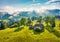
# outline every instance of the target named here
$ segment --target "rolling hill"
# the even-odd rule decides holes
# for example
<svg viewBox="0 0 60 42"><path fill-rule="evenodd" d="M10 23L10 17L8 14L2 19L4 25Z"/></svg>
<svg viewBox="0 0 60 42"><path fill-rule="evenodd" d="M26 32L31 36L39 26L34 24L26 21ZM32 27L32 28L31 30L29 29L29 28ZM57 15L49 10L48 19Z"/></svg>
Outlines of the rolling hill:
<svg viewBox="0 0 60 42"><path fill-rule="evenodd" d="M36 34L35 34L33 30L29 30L29 27L27 26L22 26L25 27L21 30L16 32L14 31L19 27L13 28L7 28L4 30L0 30L0 42L60 42L60 37L56 36L56 34L50 32L46 29L45 28L44 32ZM58 25L60 22L60 20L56 20L56 25L55 30L59 31L60 34L60 31ZM32 22L35 23L37 22Z"/></svg>

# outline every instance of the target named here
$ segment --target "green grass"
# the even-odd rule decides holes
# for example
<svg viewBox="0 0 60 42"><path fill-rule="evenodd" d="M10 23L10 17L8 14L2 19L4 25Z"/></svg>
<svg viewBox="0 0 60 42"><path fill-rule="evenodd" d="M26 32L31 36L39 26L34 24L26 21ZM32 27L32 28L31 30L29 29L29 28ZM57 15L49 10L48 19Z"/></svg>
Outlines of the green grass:
<svg viewBox="0 0 60 42"><path fill-rule="evenodd" d="M45 27L44 32L38 34L34 34L34 31L33 30L29 30L29 27L28 26L24 26L23 25L24 29L20 29L20 31L16 28L9 28L2 30L0 30L0 42L60 42L60 37L57 37L54 33L56 32L53 33L49 32ZM60 22L60 20L56 20L56 25L55 30L57 30L60 34L60 31L58 25ZM17 30L17 32L14 31ZM35 22L36 22L36 21L35 20ZM34 25L34 24L33 23L33 25ZM44 25L45 25L45 24L44 23Z"/></svg>

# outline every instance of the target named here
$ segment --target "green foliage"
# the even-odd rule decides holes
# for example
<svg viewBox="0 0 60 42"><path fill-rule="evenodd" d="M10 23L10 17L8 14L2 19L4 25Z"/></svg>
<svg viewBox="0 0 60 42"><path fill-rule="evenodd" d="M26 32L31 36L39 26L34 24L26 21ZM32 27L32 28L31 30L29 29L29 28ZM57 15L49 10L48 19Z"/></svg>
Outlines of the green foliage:
<svg viewBox="0 0 60 42"><path fill-rule="evenodd" d="M34 32L34 34L39 34L45 31L43 30L39 30L41 29L37 27L33 30Z"/></svg>
<svg viewBox="0 0 60 42"><path fill-rule="evenodd" d="M29 29L32 30L35 28L33 26L29 26Z"/></svg>
<svg viewBox="0 0 60 42"><path fill-rule="evenodd" d="M22 17L20 21L21 26L22 25L26 25L27 21L28 20L24 17Z"/></svg>
<svg viewBox="0 0 60 42"><path fill-rule="evenodd" d="M35 30L33 31L40 32L41 31L39 27L37 27L33 29Z"/></svg>
<svg viewBox="0 0 60 42"><path fill-rule="evenodd" d="M55 27L55 17L51 17L49 23L50 21L51 27Z"/></svg>
<svg viewBox="0 0 60 42"><path fill-rule="evenodd" d="M4 30L0 30L0 42L60 42L60 31L58 31L58 25L57 24L59 24L60 21L59 22L56 20L57 22L56 22L56 25L57 27L53 28L51 26L49 26L45 28L45 31L44 32L42 31L42 32L37 32L37 31L30 30L28 29L28 26L24 26L24 29L23 30L22 29L20 29L20 27L17 28L12 28L12 29L8 28ZM54 30L50 32L49 30ZM16 29L18 30L15 32ZM46 28L48 28L47 30ZM18 28L19 28L19 29ZM51 28L51 29L50 28ZM48 30L49 29L49 30Z"/></svg>
<svg viewBox="0 0 60 42"><path fill-rule="evenodd" d="M0 21L0 30L5 29L5 25L4 25L3 21Z"/></svg>
<svg viewBox="0 0 60 42"><path fill-rule="evenodd" d="M25 27L19 27L14 31L16 32L20 31Z"/></svg>
<svg viewBox="0 0 60 42"><path fill-rule="evenodd" d="M46 27L46 28L49 32L54 34L55 36L60 37L60 33L52 27L50 26Z"/></svg>
<svg viewBox="0 0 60 42"><path fill-rule="evenodd" d="M46 16L44 20L47 25L48 25L49 21L50 21L50 17L47 16L47 18Z"/></svg>
<svg viewBox="0 0 60 42"><path fill-rule="evenodd" d="M37 21L37 22L41 23L42 21L42 16L40 16Z"/></svg>
<svg viewBox="0 0 60 42"><path fill-rule="evenodd" d="M40 28L36 28L34 29L36 32L40 32Z"/></svg>
<svg viewBox="0 0 60 42"><path fill-rule="evenodd" d="M28 20L26 25L30 26L31 24L32 26L32 20Z"/></svg>
<svg viewBox="0 0 60 42"><path fill-rule="evenodd" d="M38 21L34 21L28 20L28 22L26 18L21 18L21 19L17 25L13 20L14 24L13 22L11 26L12 29L8 28L6 30L5 27L9 25L7 24L10 22L6 22L7 20L4 22L5 21L0 21L1 25L0 23L0 29L5 29L5 30L0 30L0 42L60 42L60 30L58 30L59 27L58 26L60 22L59 20L59 23L56 19L57 22L55 23L55 17L46 17L44 22L43 20L43 22L44 26L45 25L45 21L47 25L48 24L46 27L44 27L44 30L42 30L38 27L34 28L35 27L31 25L38 23L36 22ZM39 17L39 22L41 22L41 19ZM28 27L27 25L26 27L26 23L30 25ZM49 23L51 24L49 26L48 22ZM25 25L25 26L21 26L21 25ZM54 25L56 24L56 26ZM19 28L18 26L19 24ZM43 18L42 17L42 19L43 19ZM57 26L57 24L58 24L58 25ZM55 27L54 28L54 26L55 26ZM15 27L17 28L14 28ZM30 29L30 30L29 31L29 29ZM40 35L37 35L38 34Z"/></svg>
<svg viewBox="0 0 60 42"><path fill-rule="evenodd" d="M32 19L32 21L37 20L37 18L38 17L34 16L30 19Z"/></svg>
<svg viewBox="0 0 60 42"><path fill-rule="evenodd" d="M46 26L45 28L50 32L53 32L54 30L55 29L50 26Z"/></svg>
<svg viewBox="0 0 60 42"><path fill-rule="evenodd" d="M14 24L9 27L11 28L18 27L18 24Z"/></svg>
<svg viewBox="0 0 60 42"><path fill-rule="evenodd" d="M55 30L54 30L53 34L57 36L58 37L60 37L60 35L59 31Z"/></svg>
<svg viewBox="0 0 60 42"><path fill-rule="evenodd" d="M11 21L7 20L3 20L3 21L5 28L8 28L10 23L9 22Z"/></svg>

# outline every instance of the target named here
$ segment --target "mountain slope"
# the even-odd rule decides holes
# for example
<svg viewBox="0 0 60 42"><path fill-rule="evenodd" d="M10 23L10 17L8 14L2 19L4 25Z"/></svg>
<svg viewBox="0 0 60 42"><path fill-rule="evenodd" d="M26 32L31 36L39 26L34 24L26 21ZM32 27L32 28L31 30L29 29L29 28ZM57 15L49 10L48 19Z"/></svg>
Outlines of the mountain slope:
<svg viewBox="0 0 60 42"><path fill-rule="evenodd" d="M4 30L0 30L0 42L60 42L60 37L58 37L52 33L51 33L47 30L45 28L44 32L38 34L34 34L34 31L33 30L29 30L29 27L27 26L22 26L25 28L17 32L13 32L18 28L8 28ZM58 20L56 20L56 26L58 26L54 28L57 30L60 30L57 28L59 28L58 25L60 21L60 19L58 23ZM34 21L34 23L35 23L35 22ZM59 31L59 32L60 32L60 31Z"/></svg>

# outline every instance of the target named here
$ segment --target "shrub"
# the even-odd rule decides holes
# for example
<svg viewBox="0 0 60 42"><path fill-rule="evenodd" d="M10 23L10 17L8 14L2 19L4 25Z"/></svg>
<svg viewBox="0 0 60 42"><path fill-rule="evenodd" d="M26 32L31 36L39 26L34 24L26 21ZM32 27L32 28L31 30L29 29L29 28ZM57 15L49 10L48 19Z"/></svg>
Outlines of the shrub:
<svg viewBox="0 0 60 42"><path fill-rule="evenodd" d="M3 21L0 21L0 30L5 29L5 25L4 25Z"/></svg>
<svg viewBox="0 0 60 42"><path fill-rule="evenodd" d="M46 29L50 32L54 32L54 28L50 26L46 26Z"/></svg>
<svg viewBox="0 0 60 42"><path fill-rule="evenodd" d="M37 27L33 29L35 30L33 31L40 32L40 28Z"/></svg>
<svg viewBox="0 0 60 42"><path fill-rule="evenodd" d="M55 27L55 21L52 25L52 27Z"/></svg>
<svg viewBox="0 0 60 42"><path fill-rule="evenodd" d="M39 34L45 31L43 29L42 31L39 27L35 27L37 28L34 28L34 34Z"/></svg>
<svg viewBox="0 0 60 42"><path fill-rule="evenodd" d="M18 25L16 24L14 24L9 27L11 28L18 27Z"/></svg>
<svg viewBox="0 0 60 42"><path fill-rule="evenodd" d="M25 27L19 27L14 31L16 32L20 31Z"/></svg>
<svg viewBox="0 0 60 42"><path fill-rule="evenodd" d="M50 21L49 21L51 25L51 27L53 27L54 29L55 25L55 17L51 17Z"/></svg>
<svg viewBox="0 0 60 42"><path fill-rule="evenodd" d="M32 20L28 20L27 22L27 26L33 25L32 24Z"/></svg>
<svg viewBox="0 0 60 42"><path fill-rule="evenodd" d="M38 20L37 21L37 22L42 23L42 16L39 16Z"/></svg>
<svg viewBox="0 0 60 42"><path fill-rule="evenodd" d="M30 31L31 29L35 29L34 28L33 26L29 26Z"/></svg>
<svg viewBox="0 0 60 42"><path fill-rule="evenodd" d="M59 31L55 30L54 30L53 34L58 37L60 37L60 35Z"/></svg>
<svg viewBox="0 0 60 42"><path fill-rule="evenodd" d="M22 17L20 21L21 26L22 25L26 25L27 21L28 20L24 17Z"/></svg>
<svg viewBox="0 0 60 42"><path fill-rule="evenodd" d="M47 25L48 25L49 21L50 21L50 17L48 15L47 18L46 16L44 20Z"/></svg>

